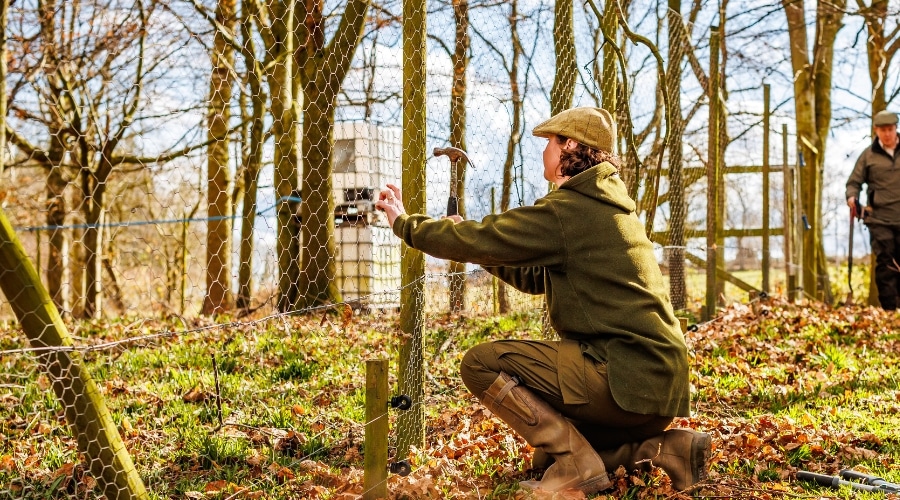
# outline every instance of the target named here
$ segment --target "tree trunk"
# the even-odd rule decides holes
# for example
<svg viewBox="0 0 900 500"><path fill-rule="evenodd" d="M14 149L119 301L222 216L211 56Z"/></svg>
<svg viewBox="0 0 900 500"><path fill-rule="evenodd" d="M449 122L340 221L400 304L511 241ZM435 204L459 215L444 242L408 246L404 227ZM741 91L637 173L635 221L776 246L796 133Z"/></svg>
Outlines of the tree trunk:
<svg viewBox="0 0 900 500"><path fill-rule="evenodd" d="M720 104L719 93L719 53L720 33L717 27L712 27L710 41L709 84L707 90L709 106L709 117L706 201L706 280L705 303L703 314L703 321L707 321L716 316L717 294L716 282L717 278L717 263L720 257L716 243L717 227L716 219L718 215L717 207L718 187L721 177L719 168L720 164L718 143L720 137L718 129L721 124L719 120L720 116L717 109Z"/></svg>
<svg viewBox="0 0 900 500"><path fill-rule="evenodd" d="M727 19L726 10L727 0L721 0L719 4L720 13L719 18L720 48L718 78L719 84L718 94L720 101L718 108L718 129L719 137L717 143L719 149L717 156L719 163L717 167L719 174L717 187L718 191L716 198L717 202L716 213L716 245L720 250L717 254L716 267L721 271L725 271L725 239L724 234L726 218L727 196L727 178L724 172L725 166L725 152L729 143L727 120L727 108L726 104L728 99L726 71L727 59ZM716 298L724 300L725 295L725 280L717 280ZM718 305L725 306L724 301Z"/></svg>
<svg viewBox="0 0 900 500"><path fill-rule="evenodd" d="M244 198L242 212L241 242L239 272L239 291L236 304L239 309L250 308L253 290L252 278L253 270L254 227L257 208L258 177L261 168L264 137L264 123L267 97L262 89L261 75L256 70L256 60L245 54L245 65L248 69L248 84L251 94L252 110L248 149L244 171ZM247 54L254 54L253 40L250 31L249 20L245 19L242 23L243 39L248 48Z"/></svg>
<svg viewBox="0 0 900 500"><path fill-rule="evenodd" d="M402 180L403 204L410 213L424 213L426 206L426 192L423 188L426 184L426 115L427 109L426 88L426 22L427 12L425 0L403 0L402 50L403 54L402 157ZM413 405L411 409L398 415L397 425L398 431L396 456L405 457L415 448L421 448L425 443L425 416L423 403L425 399L424 338L424 286L425 264L424 254L403 244L401 252L400 330L404 334L399 337L398 390L412 399Z"/></svg>
<svg viewBox="0 0 900 500"><path fill-rule="evenodd" d="M187 267L187 257L188 253L187 249L188 241L188 222L182 222L180 239L179 252L177 256L178 272L179 309L179 315L185 315L186 305Z"/></svg>
<svg viewBox="0 0 900 500"><path fill-rule="evenodd" d="M298 4L306 9L303 16L304 21L298 36L307 42L294 54L301 73L304 103L303 126L303 178L301 188L301 236L303 243L303 255L301 273L301 307L308 307L329 303L336 303L342 300L335 282L334 202L332 188L333 127L336 96L348 71L355 51L361 39L362 31L369 5L368 0L350 0L331 41L325 47L323 5L320 0L312 0L306 4Z"/></svg>
<svg viewBox="0 0 900 500"><path fill-rule="evenodd" d="M63 168L67 135L64 131L63 113L53 113L48 127L49 144L45 166L48 170L47 187L47 225L52 227L65 225L67 212L65 196L65 190L68 184L64 177ZM68 244L65 230L53 228L49 232L49 247L46 278L49 293L58 309L64 311L69 310L69 303L65 288L68 256ZM58 62L55 18L57 5L54 0L45 0L39 4L40 26L43 57L50 66ZM47 82L54 99L58 106L67 109L67 101L61 97L62 85L57 74L47 74Z"/></svg>
<svg viewBox="0 0 900 500"><path fill-rule="evenodd" d="M863 0L856 0L865 21L868 35L866 45L870 80L872 87L871 111L873 116L887 107L886 88L887 73L893 59L900 45L900 37L895 36L891 39L886 39L885 28L888 17L888 0L873 0L870 6L866 6ZM873 254L870 260L868 305L879 305L878 292L875 277L875 262Z"/></svg>
<svg viewBox="0 0 900 500"><path fill-rule="evenodd" d="M166 244L165 249L165 268L166 290L164 298L168 307L172 309L172 302L178 287L178 267L177 265L179 249L177 243L173 245Z"/></svg>
<svg viewBox="0 0 900 500"><path fill-rule="evenodd" d="M72 229L72 238L70 244L70 257L68 260L68 273L70 277L70 282L68 288L69 295L70 311L73 317L83 318L85 290L85 264L86 260L85 241L85 231L81 228Z"/></svg>
<svg viewBox="0 0 900 500"><path fill-rule="evenodd" d="M863 0L856 0L864 18L868 35L866 44L869 74L872 87L872 116L878 112L885 110L887 106L886 87L887 73L897 49L899 37L892 40L887 40L885 34L885 27L888 17L888 0L873 0L870 6L866 7Z"/></svg>
<svg viewBox="0 0 900 500"><path fill-rule="evenodd" d="M792 68L794 73L795 118L798 138L798 149L804 160L804 167L800 169L801 210L806 216L812 229L803 232L803 276L802 285L807 297L815 299L821 289L830 298L830 287L824 255L822 239L821 193L826 141L831 119L831 78L835 38L841 26L847 0L837 0L831 3L819 2L816 9L816 43L810 58L803 0L782 0L788 24Z"/></svg>
<svg viewBox="0 0 900 500"><path fill-rule="evenodd" d="M575 84L578 73L575 44L574 29L573 6L572 0L560 0L555 3L554 43L556 59L556 67L554 83L551 89L551 114L554 115L571 107L574 95Z"/></svg>
<svg viewBox="0 0 900 500"><path fill-rule="evenodd" d="M507 144L507 150L503 168L500 207L500 213L510 209L511 194L513 185L513 169L516 151L520 144L522 133L523 101L519 85L519 61L524 52L518 30L517 22L519 17L517 0L511 0L509 18L512 52L508 75L510 84L512 107L512 122L510 134ZM501 281L498 285L498 292L499 311L502 315L508 313L510 309L508 289L505 283Z"/></svg>
<svg viewBox="0 0 900 500"><path fill-rule="evenodd" d="M87 169L82 169L82 188L83 200L82 204L86 227L83 236L85 256L84 275L85 290L82 317L87 318L99 318L102 313L102 262L104 219L104 208L106 185L105 179L97 177L94 173Z"/></svg>
<svg viewBox="0 0 900 500"><path fill-rule="evenodd" d="M49 227L49 247L47 263L46 278L48 291L57 309L64 311L69 311L69 303L65 288L69 251L66 230L58 228L65 224L66 213L65 189L68 184L63 177L60 164L56 163L50 167L47 183L47 213L46 222Z"/></svg>
<svg viewBox="0 0 900 500"><path fill-rule="evenodd" d="M685 128L681 107L681 84L683 76L682 63L687 45L685 31L681 13L681 0L668 0L668 24L669 44L668 49L667 92L671 111L668 126L670 130L670 141L668 153L670 218L667 257L670 286L670 296L674 310L684 310L687 305L685 276L684 272L685 220L687 216L684 195L683 160L683 136Z"/></svg>
<svg viewBox="0 0 900 500"><path fill-rule="evenodd" d="M297 171L299 163L297 130L296 125L299 120L298 106L294 99L294 49L295 45L294 26L295 21L294 2L286 0L272 3L272 33L274 40L267 48L267 62L278 60L278 64L271 64L272 70L268 75L270 91L272 96L271 113L273 118L274 154L274 181L278 204L277 215L278 235L276 249L279 273L277 309L282 313L293 309L298 299L300 245L299 238L299 225L296 217L299 211L297 198L299 194Z"/></svg>
<svg viewBox="0 0 900 500"><path fill-rule="evenodd" d="M206 293L201 311L205 315L217 314L231 308L231 217L233 212L231 192L231 176L229 168L229 139L228 134L233 80L234 50L220 29L215 31L211 66L209 105L207 120L209 144L207 150L207 198L208 206L206 276ZM231 33L235 32L236 0L218 0L215 16L218 23Z"/></svg>
<svg viewBox="0 0 900 500"><path fill-rule="evenodd" d="M304 101L306 105L303 117L303 178L301 188L302 203L301 208L301 238L304 243L302 250L301 287L302 299L299 307L310 307L315 305L341 302L340 292L337 288L335 280L334 200L332 194L332 158L334 103L336 95L318 86L324 82L314 77L304 90Z"/></svg>
<svg viewBox="0 0 900 500"><path fill-rule="evenodd" d="M618 64L616 52L609 43L604 43L603 48L602 73L600 77L601 87L601 107L607 110L615 117L619 116L619 107L617 91L619 86L618 71ZM602 33L608 34L612 37L611 42L615 44L618 31L618 18L616 14L616 1L609 0L605 3L603 20L600 20ZM623 137L620 131L617 137Z"/></svg>
<svg viewBox="0 0 900 500"><path fill-rule="evenodd" d="M470 45L469 26L469 7L468 0L453 0L455 24L455 50L452 57L453 65L453 77L450 104L450 145L466 151L466 112L467 72L469 61L468 53ZM449 264L449 283L450 297L449 308L451 313L458 313L466 309L466 264L452 261ZM464 157L450 166L456 170L451 177L451 183L455 178L458 201L458 212L461 217L466 218L465 199L465 178L467 163Z"/></svg>
<svg viewBox="0 0 900 500"><path fill-rule="evenodd" d="M624 86L625 75L619 77L619 61L615 45L620 43L619 22L617 11L618 4L614 1L605 2L602 18L598 19L599 23L599 30L603 38L602 49L603 56L600 71L600 106L610 112L616 122L618 142L622 145L626 137L633 137L633 126L629 120L629 104L626 96L620 94L620 87ZM640 162L636 152L626 146L619 154L623 161L619 170L619 174L626 186L629 196L633 198L637 205L636 211L639 215L644 208L639 197L640 173L638 169ZM624 50L622 50L624 57L628 57Z"/></svg>
<svg viewBox="0 0 900 500"><path fill-rule="evenodd" d="M120 315L125 312L126 308L122 291L115 273L109 254L113 253L111 250L102 260L102 267L108 277L110 286L112 293L108 294L109 300L114 308L118 311Z"/></svg>
<svg viewBox="0 0 900 500"><path fill-rule="evenodd" d="M511 132L507 142L507 150L502 175L502 181L500 205L500 211L504 212L510 208L513 179L513 168L515 161L516 149L521 141L522 131L523 101L518 81L519 73L519 61L524 52L518 32L518 4L517 0L511 0L509 18L512 47L512 55L508 74L510 86L512 107L512 121Z"/></svg>

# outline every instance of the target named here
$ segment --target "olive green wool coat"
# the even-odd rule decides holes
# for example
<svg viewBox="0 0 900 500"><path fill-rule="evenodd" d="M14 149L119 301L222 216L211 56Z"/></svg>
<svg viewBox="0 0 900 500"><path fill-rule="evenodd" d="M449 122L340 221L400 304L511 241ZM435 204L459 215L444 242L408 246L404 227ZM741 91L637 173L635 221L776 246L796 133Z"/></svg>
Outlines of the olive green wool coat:
<svg viewBox="0 0 900 500"><path fill-rule="evenodd" d="M435 220L424 215L402 215L394 221L393 230L406 244L438 258L480 264L488 271L523 292L546 295L551 324L563 339L579 340L582 349L574 355L587 355L606 364L610 388L616 403L627 411L664 416L689 416L689 368L686 344L668 298L651 243L645 235L643 225L634 212L635 206L613 165L602 163L571 178L531 206L516 208L500 214L487 216L481 222L465 221L456 224L450 219ZM581 366L574 358L573 365Z"/></svg>

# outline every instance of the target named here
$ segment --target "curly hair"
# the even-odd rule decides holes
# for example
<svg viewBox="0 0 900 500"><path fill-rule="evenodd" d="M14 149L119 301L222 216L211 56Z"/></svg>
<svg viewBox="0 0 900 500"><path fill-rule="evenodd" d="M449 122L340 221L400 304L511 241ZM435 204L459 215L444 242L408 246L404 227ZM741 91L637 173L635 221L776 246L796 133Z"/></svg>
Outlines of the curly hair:
<svg viewBox="0 0 900 500"><path fill-rule="evenodd" d="M559 167L561 175L567 177L572 177L592 167L604 162L608 162L618 169L620 168L621 164L619 157L608 152L592 148L583 144L579 143L574 149L565 149L561 151ZM559 144L564 145L569 138L557 134L556 139Z"/></svg>

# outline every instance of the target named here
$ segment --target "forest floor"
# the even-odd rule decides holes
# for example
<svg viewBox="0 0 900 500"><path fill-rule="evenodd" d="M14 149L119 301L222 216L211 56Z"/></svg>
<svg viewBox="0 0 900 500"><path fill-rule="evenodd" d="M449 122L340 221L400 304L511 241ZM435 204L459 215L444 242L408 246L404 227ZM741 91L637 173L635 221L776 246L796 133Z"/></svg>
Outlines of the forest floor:
<svg viewBox="0 0 900 500"><path fill-rule="evenodd" d="M70 324L73 335L82 345L141 338L84 355L152 498L228 499L249 498L358 498L364 491L365 359L390 359L390 393L396 394L400 336L395 315L352 315L346 312L315 317L283 317L252 320L121 320ZM664 472L615 471L615 488L595 498L881 498L885 495L822 487L795 479L798 470L832 474L850 467L900 484L900 318L873 308L799 305L772 300L730 306L715 319L686 333L692 357L692 418L678 418L673 425L698 429L713 435L709 479L687 492L675 492ZM386 484L391 498L535 498L533 494L518 488L518 481L540 476L529 468L533 449L482 406L464 389L457 368L465 349L488 340L541 337L540 314L533 312L501 317L428 316L424 330L426 440L423 448L414 448L408 457L395 457L397 436L409 428L409 419L399 410L390 410L390 459L409 459L410 475L390 475ZM49 382L29 354L0 355L0 498L95 498L95 481L85 470ZM0 351L24 347L24 335L12 324L0 325ZM584 498L580 493L570 492L536 498Z"/></svg>

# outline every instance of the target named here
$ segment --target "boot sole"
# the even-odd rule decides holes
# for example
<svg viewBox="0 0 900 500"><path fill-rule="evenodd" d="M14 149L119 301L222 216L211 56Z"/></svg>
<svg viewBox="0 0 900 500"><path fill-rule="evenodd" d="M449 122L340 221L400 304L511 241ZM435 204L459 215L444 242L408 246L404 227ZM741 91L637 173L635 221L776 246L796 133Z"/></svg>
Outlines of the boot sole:
<svg viewBox="0 0 900 500"><path fill-rule="evenodd" d="M711 438L708 434L702 433L692 442L691 460L694 478L695 479L692 485L706 480L708 476L708 464L711 454Z"/></svg>
<svg viewBox="0 0 900 500"><path fill-rule="evenodd" d="M570 489L576 489L581 491L587 495L593 494L610 488L613 484L605 473L588 480L572 486L556 490L550 490L546 489L541 486L541 481L523 481L519 483L521 488L533 490L541 489L545 491L560 491Z"/></svg>
<svg viewBox="0 0 900 500"><path fill-rule="evenodd" d="M587 495L593 494L608 489L612 486L612 482L610 481L608 476L605 473L601 475L579 484L577 488Z"/></svg>

